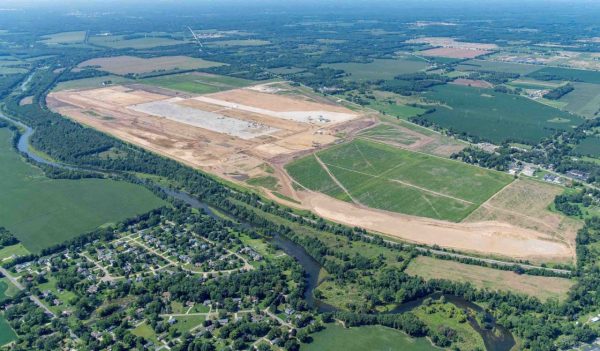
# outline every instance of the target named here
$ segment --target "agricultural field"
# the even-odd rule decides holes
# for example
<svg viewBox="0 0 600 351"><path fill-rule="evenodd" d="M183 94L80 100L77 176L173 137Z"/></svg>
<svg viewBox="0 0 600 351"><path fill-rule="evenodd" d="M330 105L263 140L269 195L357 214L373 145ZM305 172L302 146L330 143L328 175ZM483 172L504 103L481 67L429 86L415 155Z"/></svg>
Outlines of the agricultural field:
<svg viewBox="0 0 600 351"><path fill-rule="evenodd" d="M511 291L536 297L542 300L553 299L564 301L567 297L569 289L574 285L573 281L565 278L534 276L517 274L511 271L505 271L485 267L438 259L425 256L419 256L411 261L406 271L407 274L421 277L427 280L434 279L449 279L460 282L468 282L479 288L503 291Z"/></svg>
<svg viewBox="0 0 600 351"><path fill-rule="evenodd" d="M141 74L155 72L163 72L189 70L215 67L223 65L222 63L207 61L202 59L185 56L165 56L150 58L143 58L131 56L117 56L113 57L107 57L91 59L78 64L78 68L92 67L100 70L119 75L134 74Z"/></svg>
<svg viewBox="0 0 600 351"><path fill-rule="evenodd" d="M107 223L114 223L161 206L164 202L142 187L128 183L101 179L67 180L54 180L46 178L40 170L24 162L10 146L11 133L6 129L0 129L0 162L3 166L0 170L0 185L4 190L0 195L0 202L9 204L0 208L0 222L18 238L29 251L36 253L45 248L75 237Z"/></svg>
<svg viewBox="0 0 600 351"><path fill-rule="evenodd" d="M429 64L426 60L416 57L407 55L397 59L375 59L369 63L354 63L356 62L330 64L323 66L335 69L340 69L350 74L347 79L354 81L363 81L385 79L391 79L395 76L402 74L414 73L428 68Z"/></svg>
<svg viewBox="0 0 600 351"><path fill-rule="evenodd" d="M600 157L600 138L597 136L588 136L582 140L576 146L574 150L575 153L580 155L587 156L596 157L596 158Z"/></svg>
<svg viewBox="0 0 600 351"><path fill-rule="evenodd" d="M544 137L552 135L555 130L561 130L569 129L582 123L583 119L578 116L541 104L524 97L496 92L491 90L460 86L445 86L436 87L424 95L429 99L439 101L442 105L437 107L435 112L422 116L427 120L444 128L460 133L466 133L496 143L501 143L505 141L514 141L528 143L535 143Z"/></svg>
<svg viewBox="0 0 600 351"><path fill-rule="evenodd" d="M365 326L361 327L345 328L337 324L328 324L324 330L313 335L313 340L311 343L302 345L300 351L311 351L339 349L349 351L356 351L369 350L378 351L401 350L422 351L427 351L440 350L433 346L427 339L421 338L418 339L412 338L401 332L390 328L379 326Z"/></svg>
<svg viewBox="0 0 600 351"><path fill-rule="evenodd" d="M161 76L153 78L148 78L141 81L141 83L149 85L158 86L164 88L182 91L195 94L207 94L251 85L253 82L248 80L232 77L215 75L204 73L195 72L191 73L187 73L172 75Z"/></svg>
<svg viewBox="0 0 600 351"><path fill-rule="evenodd" d="M83 43L85 39L86 35L86 31L72 31L70 32L62 32L43 36L41 42L47 45L57 45L76 44Z"/></svg>
<svg viewBox="0 0 600 351"><path fill-rule="evenodd" d="M0 74L4 75L26 73L31 63L12 56L0 56Z"/></svg>
<svg viewBox="0 0 600 351"><path fill-rule="evenodd" d="M17 335L16 334L7 322L5 318L0 313L0 346L2 346L11 342L17 339Z"/></svg>
<svg viewBox="0 0 600 351"><path fill-rule="evenodd" d="M189 42L174 39L169 37L149 36L140 37L138 38L128 39L123 35L102 35L98 36L93 36L89 37L89 44L116 49L123 49L127 48L138 49L145 49L166 46L179 45L188 43Z"/></svg>
<svg viewBox="0 0 600 351"><path fill-rule="evenodd" d="M288 173L303 185L312 190L319 191L327 191L331 195L341 199L350 199L354 202L375 208L418 216L454 221L460 221L492 195L511 182L511 177L504 174L466 165L458 162L404 150L377 142L360 139L352 142L330 148L306 159L315 158L314 162L302 159L287 166ZM298 162L305 163L298 167Z"/></svg>
<svg viewBox="0 0 600 351"><path fill-rule="evenodd" d="M574 69L555 67L546 67L542 69L529 74L527 76L535 79L546 80L564 80L568 81L589 83L596 84L600 84L600 72L596 71L582 70L578 69Z"/></svg>
<svg viewBox="0 0 600 351"><path fill-rule="evenodd" d="M471 60L460 63L456 66L456 70L461 71L492 71L506 73L512 73L524 75L534 72L540 69L540 65L523 64L506 62L485 60Z"/></svg>
<svg viewBox="0 0 600 351"><path fill-rule="evenodd" d="M574 90L561 97L558 101L565 104L563 108L568 111L582 116L588 118L592 118L597 117L600 112L600 84L595 84L579 82L572 82Z"/></svg>

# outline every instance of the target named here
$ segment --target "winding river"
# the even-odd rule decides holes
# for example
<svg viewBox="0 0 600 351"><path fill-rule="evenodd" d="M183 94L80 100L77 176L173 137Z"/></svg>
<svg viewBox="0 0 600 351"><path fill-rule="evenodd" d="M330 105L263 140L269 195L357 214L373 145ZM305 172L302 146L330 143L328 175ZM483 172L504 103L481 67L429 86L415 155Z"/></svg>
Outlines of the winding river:
<svg viewBox="0 0 600 351"><path fill-rule="evenodd" d="M271 243L289 255L295 258L303 268L306 274L307 286L304 298L311 307L316 308L321 312L329 312L336 311L335 307L315 298L313 293L315 288L320 284L319 275L322 267L313 257L309 255L303 247L282 236L278 235L271 239ZM475 317L470 312L468 322L481 335L488 351L509 351L515 344L515 340L511 332L496 323L491 319L490 328L486 329L480 326ZM86 169L48 160L40 156L33 151L29 143L30 137L34 133L33 129L20 122L7 117L0 113L0 119L4 119L16 125L24 131L17 142L17 150L38 163L67 170L86 170ZM184 192L164 187L160 187L166 194L206 213L213 218L222 219L213 212L209 205ZM481 307L458 296L444 295L446 300L460 308L470 310L476 313L486 313ZM409 311L421 305L426 297L399 305L388 313L401 313ZM443 295L436 293L427 297L437 299Z"/></svg>

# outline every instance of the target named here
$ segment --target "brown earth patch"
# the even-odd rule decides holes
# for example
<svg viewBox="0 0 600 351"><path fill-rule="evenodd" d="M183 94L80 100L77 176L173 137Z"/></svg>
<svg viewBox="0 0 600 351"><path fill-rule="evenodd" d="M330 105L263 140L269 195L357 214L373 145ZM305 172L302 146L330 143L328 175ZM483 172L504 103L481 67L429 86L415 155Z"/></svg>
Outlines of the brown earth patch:
<svg viewBox="0 0 600 351"><path fill-rule="evenodd" d="M511 224L494 221L483 221L471 223L454 223L406 215L362 207L354 204L332 198L323 194L307 191L297 192L303 204L318 215L327 219L350 226L355 226L410 242L429 245L437 245L462 251L488 255L502 256L517 259L526 259L536 262L572 262L574 254L571 248L563 242L558 241L550 235L540 232L515 226Z"/></svg>
<svg viewBox="0 0 600 351"><path fill-rule="evenodd" d="M483 204L463 221L471 223L490 220L511 223L516 226L544 233L564 242L571 247L575 247L575 239L577 232L582 226L581 222L555 212L550 211L549 207L557 195L563 192L563 187L527 179L517 179Z"/></svg>
<svg viewBox="0 0 600 351"><path fill-rule="evenodd" d="M470 79L458 78L451 82L451 84L481 88L493 88L493 84L483 80L474 80Z"/></svg>

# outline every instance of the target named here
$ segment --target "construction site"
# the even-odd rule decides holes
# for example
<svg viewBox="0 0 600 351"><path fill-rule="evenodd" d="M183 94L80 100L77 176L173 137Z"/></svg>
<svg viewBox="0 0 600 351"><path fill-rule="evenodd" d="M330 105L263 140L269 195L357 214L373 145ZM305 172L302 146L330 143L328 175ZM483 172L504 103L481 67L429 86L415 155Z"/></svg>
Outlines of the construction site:
<svg viewBox="0 0 600 351"><path fill-rule="evenodd" d="M235 182L240 182L252 178L269 175L281 178L283 174L277 170L291 158L334 143L341 139L336 135L344 135L374 123L367 117L320 97L303 93L281 82L275 82L204 95L194 95L142 84L117 85L90 89L79 89L54 92L47 96L48 106L55 111L76 121L132 143ZM280 191L288 197L292 195L285 185ZM282 179L278 180L282 185L289 183Z"/></svg>

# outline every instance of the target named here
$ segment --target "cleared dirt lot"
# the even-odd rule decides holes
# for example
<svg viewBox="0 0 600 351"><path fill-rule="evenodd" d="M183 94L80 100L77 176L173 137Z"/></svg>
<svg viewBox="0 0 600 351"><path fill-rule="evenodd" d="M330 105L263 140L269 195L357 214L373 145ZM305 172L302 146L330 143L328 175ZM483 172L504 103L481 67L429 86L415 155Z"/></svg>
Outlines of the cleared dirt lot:
<svg viewBox="0 0 600 351"><path fill-rule="evenodd" d="M78 68L93 67L97 67L101 70L115 74L122 75L130 73L135 74L148 73L159 70L169 71L177 69L182 70L214 67L222 65L222 63L207 61L202 59L183 56L164 56L152 58L142 58L131 56L118 56L114 57L96 58L79 63Z"/></svg>
<svg viewBox="0 0 600 351"><path fill-rule="evenodd" d="M160 154L232 181L240 182L259 177L271 176L278 179L277 192L299 202L286 204L310 210L323 217L344 224L360 227L411 242L448 247L464 251L527 259L537 262L559 261L564 262L571 261L573 256L572 247L554 233L537 228L509 224L512 219L489 220L485 217L476 220L473 215L473 223L450 223L366 208L331 198L321 194L298 190L282 167L295 157L307 154L340 141L340 134L350 139L376 122L372 116L362 115L327 101L320 97L301 93L278 83L277 89L255 88L240 89L200 96L209 98L200 100L198 96L182 94L175 97L160 90L139 85L114 86L87 90L65 90L51 93L48 97L48 106L69 118ZM344 115L341 120L288 119L283 113L306 114L313 111ZM158 109L140 110L137 106L165 103L191 109L192 113L184 112L179 116L168 111ZM425 137L403 129L399 131L394 129L378 136L384 138L393 138L405 134L423 144ZM234 134L254 126L258 128L271 128L268 133L244 137ZM283 199L265 190L270 197L279 202ZM236 123L219 123L220 119Z"/></svg>
<svg viewBox="0 0 600 351"><path fill-rule="evenodd" d="M298 193L304 203L313 211L324 218L351 226L356 226L407 241L421 244L434 245L482 254L489 254L520 259L528 259L535 262L545 261L570 262L574 255L571 248L565 243L558 241L550 235L540 232L519 227L506 223L494 221L482 221L471 223L454 223L405 215L379 210L365 208L318 193L303 191Z"/></svg>
<svg viewBox="0 0 600 351"><path fill-rule="evenodd" d="M548 208L553 201L555 196L562 193L564 189L559 186L528 179L519 179L508 186L491 198L479 208L466 218L465 222L475 223L482 221L498 221L510 223L516 226L544 233L573 246L577 231L581 228L582 223L558 213L550 211Z"/></svg>
<svg viewBox="0 0 600 351"><path fill-rule="evenodd" d="M313 101L310 97L297 94L279 95L259 92L254 89L238 89L222 93L200 96L167 94L158 89L136 85L116 86L86 90L66 90L52 93L48 97L48 104L55 110L81 123L88 125L177 160L234 181L242 181L249 178L266 175L264 166L272 158L284 158L292 154L305 152L336 141L335 132L346 123L354 123L360 116L352 111L336 105ZM304 119L289 119L287 114L303 114L314 110L345 116L339 120L320 120L316 124ZM222 99L244 102L242 107ZM286 111L281 111L283 106L287 106ZM205 102L199 97L207 97Z"/></svg>

